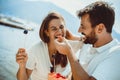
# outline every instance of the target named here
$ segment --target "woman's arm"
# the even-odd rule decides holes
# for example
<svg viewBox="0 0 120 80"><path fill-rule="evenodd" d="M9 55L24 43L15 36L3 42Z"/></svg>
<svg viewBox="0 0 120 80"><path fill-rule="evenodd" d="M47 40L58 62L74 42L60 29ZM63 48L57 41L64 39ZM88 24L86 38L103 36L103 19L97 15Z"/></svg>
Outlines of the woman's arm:
<svg viewBox="0 0 120 80"><path fill-rule="evenodd" d="M16 61L19 65L19 69L18 70L17 75L16 75L18 80L28 80L28 79L30 76L32 72L32 70L26 69L26 64L28 57L24 48L20 48L18 51L18 53L16 55Z"/></svg>
<svg viewBox="0 0 120 80"><path fill-rule="evenodd" d="M81 38L79 36L73 35L70 31L66 30L66 39L71 40L81 40Z"/></svg>
<svg viewBox="0 0 120 80"><path fill-rule="evenodd" d="M20 80L28 80L29 79L32 72L32 70L27 69L23 67L24 68L20 67L17 73L17 79Z"/></svg>

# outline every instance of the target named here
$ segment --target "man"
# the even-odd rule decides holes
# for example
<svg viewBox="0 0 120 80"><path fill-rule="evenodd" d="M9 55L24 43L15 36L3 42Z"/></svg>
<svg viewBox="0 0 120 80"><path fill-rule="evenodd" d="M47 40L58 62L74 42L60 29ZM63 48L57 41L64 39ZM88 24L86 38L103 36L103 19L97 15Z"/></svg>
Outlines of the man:
<svg viewBox="0 0 120 80"><path fill-rule="evenodd" d="M115 13L113 8L107 3L102 1L98 1L96 2L91 4L87 6L83 9L78 12L78 17L82 18L81 19L81 24L79 29L78 32L82 33L85 37L84 43L85 43L81 49L80 50L79 63L77 58L76 58L71 46L69 44L66 39L60 38L59 37L56 41L55 39L56 47L59 51L59 52L64 54L67 55L69 61L71 66L73 77L74 80L120 80L120 44L117 40L112 38L112 35L111 35L115 17ZM60 44L57 40L58 40L60 39L64 40ZM73 38L72 34L70 34L72 38Z"/></svg>

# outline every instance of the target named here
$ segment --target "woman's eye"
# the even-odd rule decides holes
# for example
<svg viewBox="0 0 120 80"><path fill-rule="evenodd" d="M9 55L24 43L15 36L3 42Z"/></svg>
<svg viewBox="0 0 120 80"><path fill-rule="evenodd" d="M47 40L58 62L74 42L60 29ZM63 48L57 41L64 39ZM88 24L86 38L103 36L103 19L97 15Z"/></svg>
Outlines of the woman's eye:
<svg viewBox="0 0 120 80"><path fill-rule="evenodd" d="M56 31L58 29L56 28L52 28L52 31Z"/></svg>

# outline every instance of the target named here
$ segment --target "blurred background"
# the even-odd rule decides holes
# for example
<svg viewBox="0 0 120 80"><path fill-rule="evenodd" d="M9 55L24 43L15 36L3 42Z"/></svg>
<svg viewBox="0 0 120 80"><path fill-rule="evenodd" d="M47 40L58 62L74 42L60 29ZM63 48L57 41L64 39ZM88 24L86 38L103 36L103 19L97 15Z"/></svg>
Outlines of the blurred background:
<svg viewBox="0 0 120 80"><path fill-rule="evenodd" d="M77 31L78 31L79 26L80 22L76 15L76 11L77 11L84 7L92 2L97 1L95 0L63 0L65 1L59 0L0 0L0 80L16 80L16 74L18 69L18 65L16 62L15 58L18 48L23 47L27 49L37 42L40 41L39 34L39 30L41 23L46 15L50 12L52 11L56 11L60 13L65 19L67 28L73 33L76 35L79 35ZM104 0L111 3L115 9L116 15L114 27L112 35L120 41L120 31L119 33L120 27L120 22L119 24L120 16L120 8L119 10L120 4L119 6L120 0L114 0L112 1L108 0ZM28 34L23 34L24 30L28 30Z"/></svg>

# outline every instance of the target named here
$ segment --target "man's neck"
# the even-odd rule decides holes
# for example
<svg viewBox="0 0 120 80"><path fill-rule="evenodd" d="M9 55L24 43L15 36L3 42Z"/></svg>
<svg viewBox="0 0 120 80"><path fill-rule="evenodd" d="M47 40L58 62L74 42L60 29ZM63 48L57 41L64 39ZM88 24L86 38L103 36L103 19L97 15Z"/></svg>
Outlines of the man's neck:
<svg viewBox="0 0 120 80"><path fill-rule="evenodd" d="M95 48L103 46L112 41L113 39L111 35L110 35L106 37L104 37L102 38L97 41L93 46L93 47L97 47Z"/></svg>

